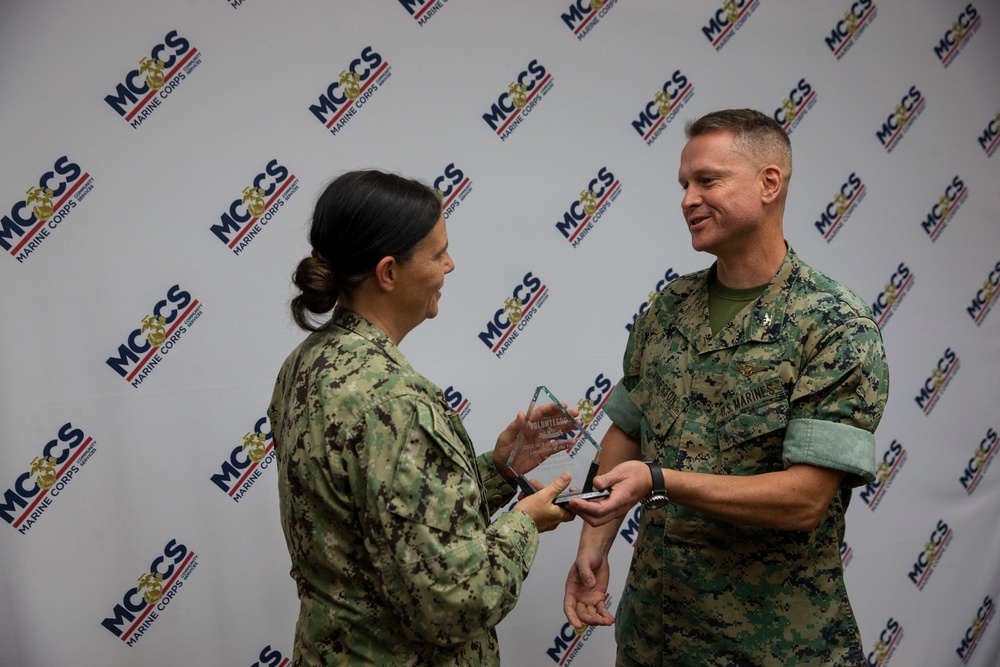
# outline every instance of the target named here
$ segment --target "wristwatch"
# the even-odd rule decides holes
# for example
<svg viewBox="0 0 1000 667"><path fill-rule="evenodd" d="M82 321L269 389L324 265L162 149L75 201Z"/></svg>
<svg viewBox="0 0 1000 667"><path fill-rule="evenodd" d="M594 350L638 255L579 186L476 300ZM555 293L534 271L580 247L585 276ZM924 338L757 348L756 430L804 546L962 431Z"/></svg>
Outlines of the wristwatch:
<svg viewBox="0 0 1000 667"><path fill-rule="evenodd" d="M647 510L655 510L660 509L669 504L669 498L665 486L662 469L659 463L650 461L645 463L649 467L652 478L652 489L649 495L641 500L642 507Z"/></svg>

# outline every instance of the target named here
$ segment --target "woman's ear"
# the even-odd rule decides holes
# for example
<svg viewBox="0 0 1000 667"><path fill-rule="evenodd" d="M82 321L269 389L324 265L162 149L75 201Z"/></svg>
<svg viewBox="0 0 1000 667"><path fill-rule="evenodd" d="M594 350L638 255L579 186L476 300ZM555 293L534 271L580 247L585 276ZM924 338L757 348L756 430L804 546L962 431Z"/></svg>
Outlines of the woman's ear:
<svg viewBox="0 0 1000 667"><path fill-rule="evenodd" d="M393 256L386 256L381 259L376 266L375 271L375 281L379 288L387 292L391 292L394 288L397 275L398 264Z"/></svg>

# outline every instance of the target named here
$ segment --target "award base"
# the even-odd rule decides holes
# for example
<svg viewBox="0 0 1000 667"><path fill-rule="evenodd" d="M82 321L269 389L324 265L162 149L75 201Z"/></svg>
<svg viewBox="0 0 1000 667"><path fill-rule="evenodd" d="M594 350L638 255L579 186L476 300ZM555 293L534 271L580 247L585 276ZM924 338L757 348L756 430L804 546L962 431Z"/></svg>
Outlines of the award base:
<svg viewBox="0 0 1000 667"><path fill-rule="evenodd" d="M594 490L590 491L578 491L566 492L559 495L552 502L557 505L563 505L574 499L578 499L591 501L605 498L610 496L610 491L606 490Z"/></svg>

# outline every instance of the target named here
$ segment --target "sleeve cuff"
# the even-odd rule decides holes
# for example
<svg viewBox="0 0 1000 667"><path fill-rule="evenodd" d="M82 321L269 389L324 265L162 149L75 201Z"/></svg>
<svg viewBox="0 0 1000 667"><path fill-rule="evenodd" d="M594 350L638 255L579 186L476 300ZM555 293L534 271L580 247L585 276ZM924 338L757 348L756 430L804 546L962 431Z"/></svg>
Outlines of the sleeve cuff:
<svg viewBox="0 0 1000 667"><path fill-rule="evenodd" d="M786 467L797 462L844 471L849 474L844 483L853 488L875 480L875 439L872 433L850 425L814 419L794 419L788 422L783 447L783 460Z"/></svg>
<svg viewBox="0 0 1000 667"><path fill-rule="evenodd" d="M539 534L533 519L525 512L518 509L505 513L499 517L492 527L499 538L510 546L519 558L519 565L526 575L536 555L539 542Z"/></svg>
<svg viewBox="0 0 1000 667"><path fill-rule="evenodd" d="M603 408L614 424L631 437L638 440L640 435L642 413L629 396L628 392L623 381L618 383Z"/></svg>
<svg viewBox="0 0 1000 667"><path fill-rule="evenodd" d="M493 465L491 453L487 452L479 455L477 461L483 483L490 512L494 513L509 501L517 490L516 485L512 482L508 482Z"/></svg>

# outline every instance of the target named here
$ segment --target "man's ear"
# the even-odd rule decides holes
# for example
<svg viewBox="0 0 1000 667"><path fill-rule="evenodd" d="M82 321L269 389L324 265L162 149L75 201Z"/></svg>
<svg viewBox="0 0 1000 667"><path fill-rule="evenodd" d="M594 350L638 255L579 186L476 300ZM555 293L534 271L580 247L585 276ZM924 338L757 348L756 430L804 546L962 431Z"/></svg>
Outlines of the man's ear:
<svg viewBox="0 0 1000 667"><path fill-rule="evenodd" d="M763 203L768 204L773 203L781 192L784 180L784 175L781 169L777 166L772 164L764 167L760 172L760 176L762 187L761 195Z"/></svg>
<svg viewBox="0 0 1000 667"><path fill-rule="evenodd" d="M375 269L375 275L376 283L380 288L386 292L391 292L394 288L397 276L398 264L393 256L386 256L379 261Z"/></svg>

